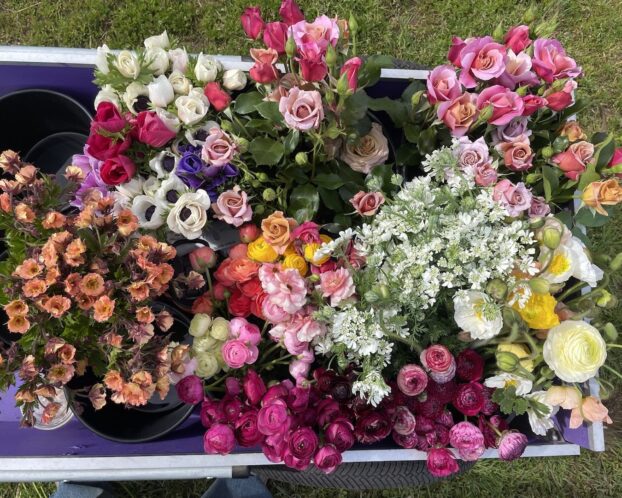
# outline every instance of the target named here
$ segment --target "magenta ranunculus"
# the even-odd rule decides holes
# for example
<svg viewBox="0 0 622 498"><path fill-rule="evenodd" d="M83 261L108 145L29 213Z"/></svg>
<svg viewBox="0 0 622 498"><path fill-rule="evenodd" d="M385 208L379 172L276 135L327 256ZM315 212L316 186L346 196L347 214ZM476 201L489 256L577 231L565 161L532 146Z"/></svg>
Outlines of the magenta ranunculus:
<svg viewBox="0 0 622 498"><path fill-rule="evenodd" d="M288 392L287 403L288 406L294 414L299 414L305 411L309 406L311 391L310 387L297 387L299 386L293 388Z"/></svg>
<svg viewBox="0 0 622 498"><path fill-rule="evenodd" d="M478 381L482 379L484 370L484 361L481 355L472 349L466 349L459 353L456 359L456 369L457 377L463 381L469 382L474 381Z"/></svg>
<svg viewBox="0 0 622 498"><path fill-rule="evenodd" d="M189 375L180 380L176 385L176 390L179 397L184 403L191 404L197 404L204 400L204 388L202 379L195 375Z"/></svg>
<svg viewBox="0 0 622 498"><path fill-rule="evenodd" d="M443 406L451 402L452 401L457 388L455 378L447 382L439 383L430 378L426 391L427 398L437 398ZM439 416L443 413L438 413L437 416Z"/></svg>
<svg viewBox="0 0 622 498"><path fill-rule="evenodd" d="M364 444L371 444L383 440L391 433L392 427L389 419L386 413L380 410L373 410L361 415L356 422L355 429L355 435L358 441Z"/></svg>
<svg viewBox="0 0 622 498"><path fill-rule="evenodd" d="M459 81L455 69L449 65L442 65L434 68L427 77L427 93L428 99L431 104L435 104L438 102L450 101L458 97L462 94L462 86Z"/></svg>
<svg viewBox="0 0 622 498"><path fill-rule="evenodd" d="M352 447L356 441L354 433L354 427L348 419L344 418L337 418L330 423L326 428L324 432L324 436L327 443L333 444L340 452L344 452Z"/></svg>
<svg viewBox="0 0 622 498"><path fill-rule="evenodd" d="M262 443L262 451L268 460L274 463L279 463L283 461L283 457L285 452L287 448L287 441L282 435L278 434L278 435L269 436L264 439Z"/></svg>
<svg viewBox="0 0 622 498"><path fill-rule="evenodd" d="M221 401L226 420L230 423L234 423L240 416L243 408L243 404L239 398L229 396L225 396Z"/></svg>
<svg viewBox="0 0 622 498"><path fill-rule="evenodd" d="M204 435L204 451L208 454L216 454L225 455L231 453L235 446L235 436L231 426L224 424L218 423L211 426Z"/></svg>
<svg viewBox="0 0 622 498"><path fill-rule="evenodd" d="M263 438L263 434L259 431L257 421L257 409L248 409L239 416L234 425L236 441L243 447L251 447L260 443Z"/></svg>
<svg viewBox="0 0 622 498"><path fill-rule="evenodd" d="M248 400L251 405L257 405L261 400L261 399L266 392L266 387L260 376L253 370L249 369L242 381L242 388Z"/></svg>
<svg viewBox="0 0 622 498"><path fill-rule="evenodd" d="M504 125L508 123L513 119L522 115L524 110L524 103L521 97L516 93L500 85L493 85L483 90L477 98L477 106L480 111L486 107L492 106L492 114L487 123L495 125Z"/></svg>
<svg viewBox="0 0 622 498"><path fill-rule="evenodd" d="M493 199L501 204L507 211L509 216L516 217L530 208L532 199L532 194L526 186L521 182L515 185L510 180L504 179L496 184L493 191Z"/></svg>
<svg viewBox="0 0 622 498"><path fill-rule="evenodd" d="M221 347L221 352L223 360L227 366L233 369L238 369L245 365L254 363L252 354L248 346L242 340L227 340ZM254 358L256 359L256 354Z"/></svg>
<svg viewBox="0 0 622 498"><path fill-rule="evenodd" d="M457 424L452 427L449 432L450 442L451 446L457 449L464 460L470 461L477 460L485 450L484 437L479 428L469 422L464 421Z"/></svg>
<svg viewBox="0 0 622 498"><path fill-rule="evenodd" d="M533 66L535 71L545 82L550 83L556 80L564 78L573 78L579 76L582 72L581 67L578 67L574 59L567 56L565 50L558 40L541 38L534 41Z"/></svg>
<svg viewBox="0 0 622 498"><path fill-rule="evenodd" d="M498 447L499 459L506 461L511 461L520 457L523 453L528 443L527 436L519 432L511 431L503 433L499 440Z"/></svg>
<svg viewBox="0 0 622 498"><path fill-rule="evenodd" d="M136 136L138 141L155 148L161 148L177 136L176 132L169 129L166 125L158 116L155 112L147 111L143 111L138 114L136 118Z"/></svg>
<svg viewBox="0 0 622 498"><path fill-rule="evenodd" d="M336 447L330 444L326 444L317 451L314 457L314 463L319 470L326 474L330 474L341 464L342 460L341 452L338 451Z"/></svg>
<svg viewBox="0 0 622 498"><path fill-rule="evenodd" d="M416 447L418 443L420 436L414 432L408 435L404 435L400 434L393 430L392 435L393 441L401 447L408 449L412 449Z"/></svg>
<svg viewBox="0 0 622 498"><path fill-rule="evenodd" d="M319 442L318 437L314 430L309 427L301 427L290 432L288 439L288 448L291 453L296 459L310 461L317 449Z"/></svg>
<svg viewBox="0 0 622 498"><path fill-rule="evenodd" d="M510 428L505 419L498 415L491 416L489 420L484 416L480 415L478 419L478 425L484 437L486 447L495 448L498 446L498 441L499 437L495 429L500 432L504 432Z"/></svg>
<svg viewBox="0 0 622 498"><path fill-rule="evenodd" d="M459 471L459 467L451 451L446 448L432 448L428 450L426 466L428 470L434 477L438 477L440 478L449 476Z"/></svg>
<svg viewBox="0 0 622 498"><path fill-rule="evenodd" d="M284 434L289 429L292 420L289 413L287 405L282 399L276 399L271 402L263 405L259 411L257 422L258 428L261 433L268 436L276 434Z"/></svg>
<svg viewBox="0 0 622 498"><path fill-rule="evenodd" d="M454 396L453 404L456 409L467 416L475 416L479 414L485 402L484 388L481 384L474 382L470 382L459 386Z"/></svg>
<svg viewBox="0 0 622 498"><path fill-rule="evenodd" d="M416 396L422 393L426 388L428 384L428 376L420 366L412 364L407 364L400 369L397 378L397 386L401 392L408 396Z"/></svg>
<svg viewBox="0 0 622 498"><path fill-rule="evenodd" d="M340 405L336 401L329 397L320 400L316 405L317 413L317 421L318 425L323 426L328 424L342 416Z"/></svg>
<svg viewBox="0 0 622 498"><path fill-rule="evenodd" d="M476 88L478 81L488 81L494 78L501 76L505 70L505 66L504 62L506 54L506 48L502 45L494 41L493 37L487 36L487 37L468 39L465 46L461 51L459 58L460 66L462 70L459 78L461 83L467 88Z"/></svg>
<svg viewBox="0 0 622 498"><path fill-rule="evenodd" d="M511 28L504 37L504 42L506 47L515 53L519 53L531 45L532 41L529 35L529 26L525 25L519 25Z"/></svg>
<svg viewBox="0 0 622 498"><path fill-rule="evenodd" d="M211 427L215 423L226 423L226 417L224 412L222 402L209 398L205 398L201 406L200 418L203 426L207 429Z"/></svg>
<svg viewBox="0 0 622 498"><path fill-rule="evenodd" d="M420 356L420 360L423 366L428 372L431 378L440 384L450 381L455 376L456 366L454 357L446 347L439 344L434 344L425 349Z"/></svg>
<svg viewBox="0 0 622 498"><path fill-rule="evenodd" d="M415 432L416 425L416 421L415 417L411 411L405 406L399 406L395 409L393 426L393 430L399 434L404 435L409 435Z"/></svg>
<svg viewBox="0 0 622 498"><path fill-rule="evenodd" d="M452 413L448 410L446 408L437 419L437 423L442 425L445 427L450 429L454 425L454 421Z"/></svg>

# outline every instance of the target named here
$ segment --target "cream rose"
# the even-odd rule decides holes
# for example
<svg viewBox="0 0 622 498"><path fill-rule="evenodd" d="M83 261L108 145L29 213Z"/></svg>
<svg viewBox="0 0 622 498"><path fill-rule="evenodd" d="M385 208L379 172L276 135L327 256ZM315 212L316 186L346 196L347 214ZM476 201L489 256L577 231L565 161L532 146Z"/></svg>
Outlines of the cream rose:
<svg viewBox="0 0 622 498"><path fill-rule="evenodd" d="M195 239L201 236L203 229L207 222L207 211L211 204L210 199L206 191L200 189L195 192L185 193L181 195L169 213L167 219L167 224L170 230L174 232L182 235L188 239Z"/></svg>
<svg viewBox="0 0 622 498"><path fill-rule="evenodd" d="M222 66L217 60L212 57L200 53L197 59L195 67L195 75L198 80L202 82L211 82L216 80L218 73Z"/></svg>
<svg viewBox="0 0 622 498"><path fill-rule="evenodd" d="M223 77L223 87L230 91L240 90L244 89L247 83L247 78L245 74L242 70L236 69L232 69L224 72Z"/></svg>
<svg viewBox="0 0 622 498"><path fill-rule="evenodd" d="M358 143L354 144L346 144L341 152L341 159L355 171L367 174L376 166L385 163L389 155L388 142L385 136L383 135L381 126L377 123L373 123L371 131L366 136L362 137Z"/></svg>
<svg viewBox="0 0 622 498"><path fill-rule="evenodd" d="M153 105L157 107L164 108L174 100L174 90L170 82L164 75L160 75L147 85L150 100Z"/></svg>
<svg viewBox="0 0 622 498"><path fill-rule="evenodd" d="M548 334L543 347L543 356L546 363L561 380L568 382L584 382L596 375L599 369L604 363L607 357L606 344L598 330L591 325L583 321L567 320L549 330Z"/></svg>
<svg viewBox="0 0 622 498"><path fill-rule="evenodd" d="M195 91L193 88L187 96L180 96L175 100L175 104L179 118L183 123L189 126L198 123L207 114L209 107L209 102L205 96L199 91Z"/></svg>
<svg viewBox="0 0 622 498"><path fill-rule="evenodd" d="M152 48L156 48L167 49L170 44L169 38L166 30L159 35L156 35L149 37L144 40L144 45L147 49Z"/></svg>
<svg viewBox="0 0 622 498"><path fill-rule="evenodd" d="M145 59L149 65L149 69L153 71L155 76L163 75L167 70L169 66L169 61L167 52L164 49L157 47L145 49Z"/></svg>
<svg viewBox="0 0 622 498"><path fill-rule="evenodd" d="M108 74L109 72L108 55L110 51L109 47L105 44L97 48L95 64L99 71L103 74Z"/></svg>
<svg viewBox="0 0 622 498"><path fill-rule="evenodd" d="M175 93L181 95L188 95L191 89L191 85L190 81L186 78L182 72L175 70L169 75L168 79L173 88Z"/></svg>
<svg viewBox="0 0 622 498"><path fill-rule="evenodd" d="M136 79L140 73L140 65L136 56L133 52L126 50L120 51L114 64L123 76L129 78Z"/></svg>

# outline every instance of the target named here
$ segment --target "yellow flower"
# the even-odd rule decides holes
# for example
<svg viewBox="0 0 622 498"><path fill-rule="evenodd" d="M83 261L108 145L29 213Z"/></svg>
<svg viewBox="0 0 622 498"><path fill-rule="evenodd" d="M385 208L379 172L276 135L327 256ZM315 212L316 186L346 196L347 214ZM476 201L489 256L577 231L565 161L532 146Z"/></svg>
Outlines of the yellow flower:
<svg viewBox="0 0 622 498"><path fill-rule="evenodd" d="M522 309L517 301L513 306L530 328L540 330L545 329L549 329L559 324L559 319L554 310L557 303L554 297L550 294L541 294L533 293L525 305Z"/></svg>
<svg viewBox="0 0 622 498"><path fill-rule="evenodd" d="M272 263L278 259L278 255L275 249L271 245L267 243L263 236L261 236L249 244L247 250L247 256L251 259L258 262L265 263Z"/></svg>
<svg viewBox="0 0 622 498"><path fill-rule="evenodd" d="M296 269L302 277L305 277L308 271L308 266L304 258L295 253L286 255L284 260L282 264L283 268L289 268Z"/></svg>
<svg viewBox="0 0 622 498"><path fill-rule="evenodd" d="M283 256L296 255L298 255L298 252L297 252L293 242L286 247L286 248L283 254Z"/></svg>
<svg viewBox="0 0 622 498"><path fill-rule="evenodd" d="M499 344L497 348L497 352L506 352L514 354L520 361L520 365L526 370L530 372L533 371L534 367L533 360L527 359L530 354L529 349L525 345L519 344L515 344L507 343L505 344Z"/></svg>
<svg viewBox="0 0 622 498"><path fill-rule="evenodd" d="M330 259L330 255L326 255L320 258L316 259L314 256L316 251L320 248L322 244L314 243L310 243L303 246L304 259L312 264L316 266L320 266L326 262ZM329 243L333 239L326 235L322 234L320 236L322 243Z"/></svg>

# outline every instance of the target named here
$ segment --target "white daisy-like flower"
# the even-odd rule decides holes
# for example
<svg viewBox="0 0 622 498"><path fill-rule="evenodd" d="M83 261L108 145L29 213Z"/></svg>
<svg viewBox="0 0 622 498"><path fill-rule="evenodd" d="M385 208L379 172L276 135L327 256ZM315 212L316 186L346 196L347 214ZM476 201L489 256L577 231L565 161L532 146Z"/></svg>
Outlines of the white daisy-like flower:
<svg viewBox="0 0 622 498"><path fill-rule="evenodd" d="M484 383L488 388L498 388L500 389L510 387L515 387L517 396L523 396L530 393L533 387L532 381L523 377L509 373L500 373L502 374L487 378Z"/></svg>
<svg viewBox="0 0 622 498"><path fill-rule="evenodd" d="M149 161L149 166L156 174L158 179L163 179L174 173L175 170L179 161L179 157L167 149L159 153Z"/></svg>
<svg viewBox="0 0 622 498"><path fill-rule="evenodd" d="M165 222L165 207L153 197L145 195L139 195L133 198L131 211L137 216L141 228L148 229L156 229L162 226Z"/></svg>
<svg viewBox="0 0 622 498"><path fill-rule="evenodd" d="M135 197L143 193L144 178L138 176L127 182L117 186L114 195L116 206L120 209L130 207L134 198Z"/></svg>
<svg viewBox="0 0 622 498"><path fill-rule="evenodd" d="M458 292L454 298L454 305L455 309L454 318L458 326L471 335L475 339L489 339L495 336L501 331L503 324L502 316L499 308L491 299L488 295L482 292L473 290Z"/></svg>
<svg viewBox="0 0 622 498"><path fill-rule="evenodd" d="M201 189L194 192L188 192L181 195L169 213L166 220L168 227L172 232L180 234L191 240L200 237L207 222L207 212L211 204L209 196L206 191Z"/></svg>
<svg viewBox="0 0 622 498"><path fill-rule="evenodd" d="M173 174L161 183L159 188L155 193L155 199L162 204L171 206L176 203L181 195L189 191L188 187L182 182L180 178Z"/></svg>
<svg viewBox="0 0 622 498"><path fill-rule="evenodd" d="M557 412L559 408L551 405L546 401L546 391L538 391L525 396L525 398L533 399L542 404L548 409L548 413L543 416L533 411L532 409L528 408L527 412L530 425L535 435L545 436L548 430L552 429L554 425L552 418Z"/></svg>

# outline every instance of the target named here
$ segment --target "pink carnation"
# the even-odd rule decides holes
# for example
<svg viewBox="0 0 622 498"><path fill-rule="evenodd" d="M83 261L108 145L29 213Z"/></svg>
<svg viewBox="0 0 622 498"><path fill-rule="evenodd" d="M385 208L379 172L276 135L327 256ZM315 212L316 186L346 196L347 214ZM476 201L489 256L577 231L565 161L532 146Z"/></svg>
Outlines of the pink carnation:
<svg viewBox="0 0 622 498"><path fill-rule="evenodd" d="M320 275L320 287L322 292L322 296L326 298L330 296L330 303L333 307L337 306L343 301L354 295L355 291L354 283L350 272L344 268L325 272Z"/></svg>
<svg viewBox="0 0 622 498"><path fill-rule="evenodd" d="M262 284L263 289L268 295L268 299L279 306L286 312L292 314L298 311L306 302L306 283L297 270L293 269L280 270L275 265L264 264L259 271L259 278Z"/></svg>

